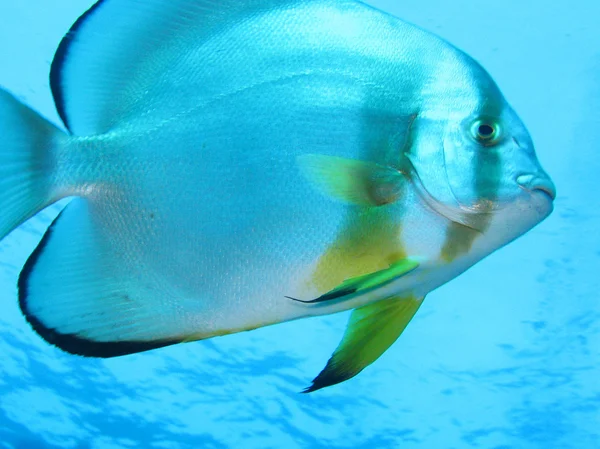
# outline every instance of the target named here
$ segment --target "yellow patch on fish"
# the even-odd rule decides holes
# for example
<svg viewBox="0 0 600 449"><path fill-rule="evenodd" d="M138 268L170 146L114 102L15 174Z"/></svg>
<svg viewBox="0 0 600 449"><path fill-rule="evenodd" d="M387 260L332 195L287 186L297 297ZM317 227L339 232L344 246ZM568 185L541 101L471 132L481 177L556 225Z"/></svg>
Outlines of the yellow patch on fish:
<svg viewBox="0 0 600 449"><path fill-rule="evenodd" d="M456 258L469 252L474 242L480 233L473 229L456 222L452 222L447 229L445 243L441 250L440 256L443 261L449 263L455 260Z"/></svg>
<svg viewBox="0 0 600 449"><path fill-rule="evenodd" d="M346 280L350 278L386 269L392 264L407 257L401 242L402 227L398 221L394 222L389 219L387 208L364 208L354 217L350 219L347 225L325 253L319 259L309 283L320 292L328 292Z"/></svg>

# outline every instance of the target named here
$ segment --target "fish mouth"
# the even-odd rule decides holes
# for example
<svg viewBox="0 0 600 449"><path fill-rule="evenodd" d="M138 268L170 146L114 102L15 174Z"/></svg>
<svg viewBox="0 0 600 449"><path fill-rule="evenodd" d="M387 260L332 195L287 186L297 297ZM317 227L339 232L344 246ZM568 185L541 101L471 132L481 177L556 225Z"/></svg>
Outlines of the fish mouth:
<svg viewBox="0 0 600 449"><path fill-rule="evenodd" d="M546 187L540 186L542 187L538 187L531 189L531 192L539 192L547 196L550 201L554 201L556 198L556 191Z"/></svg>
<svg viewBox="0 0 600 449"><path fill-rule="evenodd" d="M539 175L527 174L525 175L521 175L517 177L516 182L524 189L532 193L539 192L547 196L549 200L553 202L556 198L556 187L550 178L546 174Z"/></svg>
<svg viewBox="0 0 600 449"><path fill-rule="evenodd" d="M477 232L482 232L478 225L481 218L481 212L467 208L457 208L443 203L438 200L428 191L420 177L412 160L408 157L410 168L407 173L400 172L405 175L415 189L418 195L430 209L439 215L444 217L449 220L469 228Z"/></svg>
<svg viewBox="0 0 600 449"><path fill-rule="evenodd" d="M550 178L544 173L540 175L534 175L530 174L518 176L516 180L519 187L529 194L532 201L531 203L541 218L542 219L550 215L554 208L554 201L556 198L556 187Z"/></svg>
<svg viewBox="0 0 600 449"><path fill-rule="evenodd" d="M529 190L529 192L533 201L532 202L533 205L542 219L550 215L554 208L554 199L556 198L556 194L555 190L550 189L543 187L537 187Z"/></svg>

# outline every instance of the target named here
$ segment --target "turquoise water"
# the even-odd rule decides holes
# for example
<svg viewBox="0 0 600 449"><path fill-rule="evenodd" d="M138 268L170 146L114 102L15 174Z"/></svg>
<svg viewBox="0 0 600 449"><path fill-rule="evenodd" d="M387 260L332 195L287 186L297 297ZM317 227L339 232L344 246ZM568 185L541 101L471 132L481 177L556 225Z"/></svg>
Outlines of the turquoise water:
<svg viewBox="0 0 600 449"><path fill-rule="evenodd" d="M342 335L348 315L343 314L283 324L246 333L105 361L71 357L46 344L31 330L19 312L16 299L16 280L21 267L62 205L54 206L18 229L0 245L0 448L108 448L392 448L459 449L600 448L600 218L597 182L600 172L600 58L599 3L591 0L559 2L507 0L497 5L464 0L379 0L371 3L439 34L472 55L490 71L532 133L540 159L559 189L553 215L534 230L430 295L402 338L377 362L351 381L308 395L298 394L324 365ZM57 121L47 83L49 64L57 44L72 22L93 3L89 0L26 0L18 2L0 0L0 83L52 120Z"/></svg>

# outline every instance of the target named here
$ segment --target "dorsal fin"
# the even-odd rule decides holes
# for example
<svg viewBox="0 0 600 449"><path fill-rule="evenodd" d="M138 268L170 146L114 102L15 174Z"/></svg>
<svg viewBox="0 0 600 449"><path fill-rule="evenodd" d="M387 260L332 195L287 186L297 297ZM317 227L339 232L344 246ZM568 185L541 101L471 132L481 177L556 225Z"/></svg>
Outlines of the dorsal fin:
<svg viewBox="0 0 600 449"><path fill-rule="evenodd" d="M189 71L195 67L195 62L182 64L201 44L224 28L254 14L295 4L302 5L315 0L100 0L77 20L58 48L51 69L50 83L59 115L70 132L77 135L88 135L106 132L113 128L125 118L151 112L154 104L161 104L155 95L158 89L176 92L182 66ZM172 101L176 103L182 99L176 98Z"/></svg>

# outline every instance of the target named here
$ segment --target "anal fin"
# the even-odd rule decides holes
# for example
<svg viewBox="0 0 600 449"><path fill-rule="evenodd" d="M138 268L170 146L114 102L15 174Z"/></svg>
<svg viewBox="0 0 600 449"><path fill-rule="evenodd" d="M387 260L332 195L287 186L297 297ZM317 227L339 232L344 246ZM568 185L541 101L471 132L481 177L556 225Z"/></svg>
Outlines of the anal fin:
<svg viewBox="0 0 600 449"><path fill-rule="evenodd" d="M114 242L108 242L102 230L105 224L86 199L76 198L70 202L53 223L25 265L19 280L19 301L22 312L35 331L47 342L69 353L90 357L113 357L150 350L181 342L190 334L191 328L174 308L166 292L149 288L148 283L152 278L136 270L135 262L128 264L123 258L116 255L119 249Z"/></svg>
<svg viewBox="0 0 600 449"><path fill-rule="evenodd" d="M417 298L413 296L407 297L394 297L384 300L356 309L352 313L342 340L329 360L326 366L312 382L312 385L304 390L305 393L311 392L340 383L355 376L381 356L397 339L404 330L421 305L424 297Z"/></svg>

